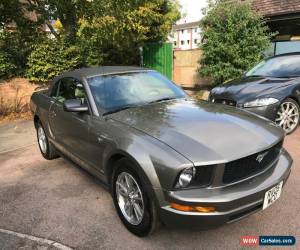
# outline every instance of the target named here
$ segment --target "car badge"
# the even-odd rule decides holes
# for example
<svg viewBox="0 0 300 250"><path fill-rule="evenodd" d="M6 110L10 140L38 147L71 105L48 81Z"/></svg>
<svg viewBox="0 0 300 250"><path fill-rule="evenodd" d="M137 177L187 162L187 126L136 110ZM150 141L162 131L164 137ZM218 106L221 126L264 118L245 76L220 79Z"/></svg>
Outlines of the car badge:
<svg viewBox="0 0 300 250"><path fill-rule="evenodd" d="M268 153L269 152L265 152L265 153L260 154L256 157L256 161L260 163L262 162L264 158Z"/></svg>

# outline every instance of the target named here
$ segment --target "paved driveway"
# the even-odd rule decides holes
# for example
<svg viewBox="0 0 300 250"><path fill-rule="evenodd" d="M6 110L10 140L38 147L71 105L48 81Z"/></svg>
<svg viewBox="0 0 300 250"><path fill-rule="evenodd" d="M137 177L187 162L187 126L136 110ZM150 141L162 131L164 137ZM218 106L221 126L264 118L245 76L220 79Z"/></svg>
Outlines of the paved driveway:
<svg viewBox="0 0 300 250"><path fill-rule="evenodd" d="M240 249L239 240L241 235L294 235L300 240L300 129L294 134L287 137L285 145L294 158L293 170L290 178L279 201L265 211L256 214L236 223L224 226L215 230L203 231L176 230L163 227L151 237L145 238L138 238L127 232L120 222L114 209L110 195L98 181L87 173L68 161L62 158L48 162L42 158L35 142L35 132L31 122L22 122L9 125L0 126L0 165L0 249L65 249L69 247L79 249ZM298 250L300 246L298 242Z"/></svg>

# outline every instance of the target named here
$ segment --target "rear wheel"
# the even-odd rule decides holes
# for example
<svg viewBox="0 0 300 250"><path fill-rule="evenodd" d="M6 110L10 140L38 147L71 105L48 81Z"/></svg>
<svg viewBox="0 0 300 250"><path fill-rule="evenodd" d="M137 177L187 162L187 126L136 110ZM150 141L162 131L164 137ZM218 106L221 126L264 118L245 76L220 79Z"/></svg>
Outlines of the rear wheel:
<svg viewBox="0 0 300 250"><path fill-rule="evenodd" d="M145 184L137 174L132 170L131 166L131 162L126 159L120 159L116 164L116 168L115 172L113 176L112 189L112 194L114 202L115 207L121 220L127 229L134 234L138 236L142 237L146 236L150 234L155 230L157 223L157 216L155 207L154 202L150 199L148 194L145 188Z"/></svg>
<svg viewBox="0 0 300 250"><path fill-rule="evenodd" d="M40 122L37 122L37 128L36 126L37 132L37 137L38 143L41 153L45 159L50 160L54 159L59 157L54 147L48 140L47 136L43 127Z"/></svg>
<svg viewBox="0 0 300 250"><path fill-rule="evenodd" d="M284 129L287 134L294 132L299 124L299 114L300 110L299 106L297 102L290 98L286 98L281 104L277 112L276 118L275 121L277 125Z"/></svg>

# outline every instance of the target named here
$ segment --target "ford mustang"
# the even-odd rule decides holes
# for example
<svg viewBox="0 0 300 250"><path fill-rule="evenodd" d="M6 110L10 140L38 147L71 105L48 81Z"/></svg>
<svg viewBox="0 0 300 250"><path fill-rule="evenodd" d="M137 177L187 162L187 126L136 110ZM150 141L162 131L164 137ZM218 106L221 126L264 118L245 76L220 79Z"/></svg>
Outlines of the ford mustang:
<svg viewBox="0 0 300 250"><path fill-rule="evenodd" d="M153 232L159 222L168 226L206 229L233 222L253 213L267 208L278 199L291 171L292 159L283 147L284 132L270 121L233 107L195 100L186 95L179 87L155 71L143 68L131 67L97 67L76 70L62 74L54 79L49 89L36 92L32 95L31 104L37 135L38 144L43 158L50 160L63 155L88 171L109 187L117 213L128 230L139 236L145 236Z"/></svg>

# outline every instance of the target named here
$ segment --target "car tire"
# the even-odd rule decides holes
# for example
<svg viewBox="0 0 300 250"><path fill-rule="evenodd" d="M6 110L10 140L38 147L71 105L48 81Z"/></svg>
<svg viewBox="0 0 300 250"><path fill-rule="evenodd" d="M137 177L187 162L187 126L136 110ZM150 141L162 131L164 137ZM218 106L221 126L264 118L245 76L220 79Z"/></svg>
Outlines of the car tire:
<svg viewBox="0 0 300 250"><path fill-rule="evenodd" d="M129 231L137 236L142 237L148 236L154 232L157 227L158 223L156 208L153 199L150 199L149 193L146 191L145 184L136 172L132 169L132 163L128 160L124 158L115 163L114 172L112 179L112 195L114 204L120 219L124 225ZM129 192L120 195L120 190L125 190L120 187L120 183L127 184L122 180L126 180L126 176L130 179L132 186L131 190L128 186L124 186ZM133 204L131 209L127 209L129 211L131 210L132 218L131 218L126 211L126 206L127 202L129 204ZM138 198L136 201L132 200L129 200L133 197L130 197L131 192L137 194ZM135 210L136 205L138 205L140 209ZM137 211L142 211L142 213L138 213ZM126 199L123 197L127 195Z"/></svg>
<svg viewBox="0 0 300 250"><path fill-rule="evenodd" d="M48 160L51 160L59 157L55 148L49 141L46 133L41 123L39 122L37 122L36 129L37 135L37 139L40 151L43 157Z"/></svg>
<svg viewBox="0 0 300 250"><path fill-rule="evenodd" d="M287 134L290 134L294 132L297 128L299 124L300 120L300 108L298 103L294 100L290 98L286 98L280 105L277 111L276 117L275 119L275 123L286 131ZM288 125L284 125L284 116L285 116L284 112L286 109L288 114L288 108L290 112L294 112L290 114L291 117L289 118L295 119L293 126L288 126L291 124L289 123ZM290 110L293 109L292 111Z"/></svg>

